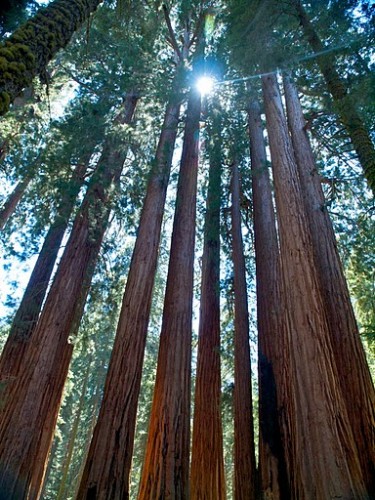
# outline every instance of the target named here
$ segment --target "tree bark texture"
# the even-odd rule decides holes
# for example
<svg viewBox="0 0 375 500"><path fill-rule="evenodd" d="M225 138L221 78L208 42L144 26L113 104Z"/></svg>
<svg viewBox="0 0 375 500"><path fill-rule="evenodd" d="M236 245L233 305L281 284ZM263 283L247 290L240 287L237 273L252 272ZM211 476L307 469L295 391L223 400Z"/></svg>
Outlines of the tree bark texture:
<svg viewBox="0 0 375 500"><path fill-rule="evenodd" d="M68 370L73 348L70 338L77 331L92 278L104 233L108 223L114 184L118 182L124 161L124 152L110 151L110 142L104 150L96 171L92 178L80 210L76 217L68 244L64 253L28 350L28 362L20 374L6 406L0 428L0 491L4 498L38 498L43 478L47 458L59 409L63 389ZM137 100L137 95L129 94L125 100L126 113L121 115L127 124L131 122Z"/></svg>
<svg viewBox="0 0 375 500"><path fill-rule="evenodd" d="M13 214L17 207L17 206L26 190L32 178L27 175L23 180L18 183L4 204L0 211L0 230L2 230L9 219Z"/></svg>
<svg viewBox="0 0 375 500"><path fill-rule="evenodd" d="M349 419L354 434L363 473L369 492L375 492L375 397L374 388L359 333L346 281L337 248L333 227L325 203L324 196L311 147L305 128L305 123L297 89L289 76L284 76L284 84L288 121L295 153L300 180L313 243L314 258L327 316L330 334L343 395L346 402Z"/></svg>
<svg viewBox="0 0 375 500"><path fill-rule="evenodd" d="M106 381L103 400L81 483L78 498L93 498L107 500L129 498L129 479L132 459L137 407L140 387L147 331L150 313L152 293L156 269L164 207L178 125L180 110L180 98L176 94L172 101L168 104L153 166L151 172L126 286L113 350Z"/></svg>
<svg viewBox="0 0 375 500"><path fill-rule="evenodd" d="M281 383L281 362L282 346L286 331L281 278L280 259L271 186L267 163L267 158L259 105L254 99L249 106L248 117L251 160L254 230L256 271L257 307L258 339L259 403L259 487L263 498L269 500L290 499L290 494L283 447L281 423L279 419L280 406L278 402L277 386Z"/></svg>
<svg viewBox="0 0 375 500"><path fill-rule="evenodd" d="M338 497L347 499L367 497L354 440L342 394L318 280L313 258L313 253L293 149L289 137L276 76L268 75L262 78L268 131L273 168L280 243L280 251L287 312L290 327L286 356L283 360L282 386L278 390L282 391L283 408L287 431L284 443L286 452L292 499L324 499Z"/></svg>
<svg viewBox="0 0 375 500"><path fill-rule="evenodd" d="M196 203L200 106L200 97L195 90L191 90L188 104L177 194L165 298L156 378L145 458L139 492L139 499L146 500L163 498L187 500L189 496L189 459L190 425L191 357L192 309Z"/></svg>
<svg viewBox="0 0 375 500"><path fill-rule="evenodd" d="M225 486L221 413L220 334L220 210L221 188L221 144L217 135L210 155L209 181L206 208L202 265L198 352L195 391L194 415L191 468L191 500L222 500L226 499Z"/></svg>
<svg viewBox="0 0 375 500"><path fill-rule="evenodd" d="M78 166L72 176L68 192L62 198L58 208L56 217L47 234L20 304L14 319L5 345L0 358L0 370L1 400L4 405L7 398L7 382L12 383L17 377L23 362L26 358L26 352L46 295L52 273L64 234L66 230L75 202L83 183L88 161Z"/></svg>
<svg viewBox="0 0 375 500"><path fill-rule="evenodd" d="M340 77L335 66L335 59L332 53L324 54L326 48L321 41L300 0L292 0L292 4L296 12L304 34L313 51L318 55L317 62L325 80L327 87L333 98L337 113L349 136L363 168L365 177L371 189L375 194L375 150L374 145L361 117L356 109L353 101L344 82Z"/></svg>
<svg viewBox="0 0 375 500"><path fill-rule="evenodd" d="M48 63L60 49L66 46L74 33L97 7L103 0L55 0L47 6L39 10L36 15L15 31L0 47L0 115L6 114L11 103L23 89L31 84L34 77L38 75L44 78Z"/></svg>
<svg viewBox="0 0 375 500"><path fill-rule="evenodd" d="M231 215L232 223L232 249L234 273L234 325L235 329L234 334L234 482L235 500L256 499L256 471L252 400L251 366L249 336L249 321L245 261L243 251L243 245L241 225L240 198L240 181L238 165L235 160L232 169L231 193L232 199Z"/></svg>

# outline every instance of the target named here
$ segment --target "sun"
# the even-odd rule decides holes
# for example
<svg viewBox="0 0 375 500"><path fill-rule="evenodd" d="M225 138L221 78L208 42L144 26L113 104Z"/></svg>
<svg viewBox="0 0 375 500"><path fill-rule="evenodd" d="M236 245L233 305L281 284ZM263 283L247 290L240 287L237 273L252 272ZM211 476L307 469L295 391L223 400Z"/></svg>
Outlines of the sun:
<svg viewBox="0 0 375 500"><path fill-rule="evenodd" d="M214 85L214 79L208 76L203 76L198 79L196 86L198 90L202 96L206 95L212 92Z"/></svg>

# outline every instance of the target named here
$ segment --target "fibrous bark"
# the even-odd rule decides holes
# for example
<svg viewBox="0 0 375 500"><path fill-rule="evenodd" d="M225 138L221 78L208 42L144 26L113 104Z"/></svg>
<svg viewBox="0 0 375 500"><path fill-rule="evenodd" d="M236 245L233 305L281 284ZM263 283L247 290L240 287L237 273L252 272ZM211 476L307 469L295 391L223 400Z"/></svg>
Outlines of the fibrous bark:
<svg viewBox="0 0 375 500"><path fill-rule="evenodd" d="M297 90L290 77L285 76L284 84L288 121L295 153L312 240L314 257L328 322L331 339L343 395L346 403L350 423L354 434L363 473L369 492L375 492L375 394L370 372L366 360L337 247L333 228L326 206L318 172L305 127L305 122Z"/></svg>
<svg viewBox="0 0 375 500"><path fill-rule="evenodd" d="M31 176L26 176L23 180L18 183L4 204L0 211L0 230L2 230L7 222L14 212L16 208L27 188L31 180Z"/></svg>
<svg viewBox="0 0 375 500"><path fill-rule="evenodd" d="M33 341L28 348L28 362L20 374L6 405L0 428L0 490L5 498L37 498L42 484L47 457L51 442L60 404L62 392L67 375L73 348L70 338L77 331L92 278L104 233L108 223L114 184L118 182L122 169L126 153L114 150L112 141L108 140L95 173L91 180L81 208L76 217L69 240L41 315L33 335ZM131 92L125 99L126 112L119 114L124 123L130 123L138 97Z"/></svg>
<svg viewBox="0 0 375 500"><path fill-rule="evenodd" d="M199 330L197 368L195 394L191 471L191 499L225 500L225 485L223 451L223 443L220 400L221 396L220 353L220 215L221 181L221 158L219 137L214 138L210 158L209 179L206 209L202 266ZM213 133L218 133L214 128Z"/></svg>
<svg viewBox="0 0 375 500"><path fill-rule="evenodd" d="M47 6L39 10L36 15L15 31L0 47L0 116L8 111L10 105L18 94L27 86L31 84L34 77L38 75L44 77L48 63L60 49L66 46L74 33L97 7L103 0L55 0Z"/></svg>
<svg viewBox="0 0 375 500"><path fill-rule="evenodd" d="M283 283L285 290L286 308L289 324L289 332L286 345L286 355L283 361L282 386L276 389L282 392L283 409L287 432L284 442L292 498L305 499L338 497L347 499L367 497L354 439L349 422L338 374L312 251L312 247L296 164L275 74L262 77L267 123L274 177Z"/></svg>

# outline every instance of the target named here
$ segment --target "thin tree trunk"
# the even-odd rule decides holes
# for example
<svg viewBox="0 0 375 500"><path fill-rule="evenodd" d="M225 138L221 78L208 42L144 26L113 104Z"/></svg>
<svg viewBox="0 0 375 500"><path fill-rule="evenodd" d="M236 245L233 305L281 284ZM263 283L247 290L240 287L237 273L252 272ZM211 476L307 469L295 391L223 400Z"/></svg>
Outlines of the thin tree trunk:
<svg viewBox="0 0 375 500"><path fill-rule="evenodd" d="M282 348L282 341L285 334L285 318L284 314L279 251L271 186L268 169L266 151L258 101L251 101L248 113L251 160L256 274L257 302L258 345L259 397L259 486L263 498L271 500L289 499L290 495L283 446L281 423L279 419L279 409L277 387L280 383L281 368L280 359Z"/></svg>
<svg viewBox="0 0 375 500"><path fill-rule="evenodd" d="M335 58L331 53L325 54L326 48L321 41L300 0L291 0L306 38L312 49L318 56L316 60L325 80L327 87L333 98L336 110L350 138L359 160L363 168L365 176L371 189L375 194L375 149L370 136L361 118L356 109L353 101L344 82L340 77L335 66Z"/></svg>
<svg viewBox="0 0 375 500"><path fill-rule="evenodd" d="M176 91L167 107L154 165L151 172L126 286L118 327L105 387L103 400L81 483L78 498L116 499L129 498L129 479L133 450L137 408L141 379L147 331L150 313L152 293L156 269L164 207L178 125L181 98Z"/></svg>
<svg viewBox="0 0 375 500"><path fill-rule="evenodd" d="M196 202L200 106L200 97L196 91L191 90L188 105L178 186L166 289L156 379L145 458L139 492L139 498L143 500L160 499L189 499L189 458L190 424L191 356L192 311Z"/></svg>
<svg viewBox="0 0 375 500"><path fill-rule="evenodd" d="M44 77L48 63L60 49L66 46L74 33L97 7L103 0L55 0L47 6L39 10L36 15L15 31L0 47L0 57L2 61L0 81L0 115L6 114L10 105L25 86L30 86L34 77L38 75Z"/></svg>
<svg viewBox="0 0 375 500"><path fill-rule="evenodd" d="M13 214L16 208L27 188L31 180L31 176L26 176L23 180L18 183L4 204L0 211L0 230L2 230L9 219Z"/></svg>
<svg viewBox="0 0 375 500"><path fill-rule="evenodd" d="M201 292L197 368L195 392L194 418L192 448L191 475L191 499L196 500L203 499L222 500L226 499L225 490L222 425L221 418L220 333L220 210L221 188L221 144L216 136L210 155L209 182L208 188L204 235L204 244L202 262ZM218 133L214 128L213 133Z"/></svg>
<svg viewBox="0 0 375 500"><path fill-rule="evenodd" d="M105 147L97 169L91 181L81 208L75 220L72 232L38 323L34 331L33 340L28 350L28 363L20 374L7 404L0 430L0 490L5 498L37 498L43 480L46 459L49 451L73 348L70 338L77 331L94 271L102 240L108 221L114 184L118 182L126 154L122 151L110 150L113 145L110 140ZM125 99L126 112L120 114L124 124L130 122L136 106L137 96L131 93Z"/></svg>
<svg viewBox="0 0 375 500"><path fill-rule="evenodd" d="M84 175L87 169L88 161L78 165L73 174L68 192L62 199L57 210L57 215L47 234L20 304L12 324L7 341L0 358L0 376L2 405L6 404L8 383L13 383L17 376L25 359L27 348L40 313L63 237L66 230L73 207L84 180Z"/></svg>
<svg viewBox="0 0 375 500"><path fill-rule="evenodd" d="M231 215L232 223L232 251L233 257L235 302L234 319L234 371L234 473L235 479L234 484L235 500L252 500L256 498L256 471L252 401L251 366L249 336L249 319L247 293L245 260L243 250L243 245L241 225L240 198L240 180L237 161L233 162L232 173L231 191L232 199Z"/></svg>
<svg viewBox="0 0 375 500"><path fill-rule="evenodd" d="M280 251L288 317L290 328L286 356L283 360L283 384L278 389L284 402L283 408L288 432L285 439L288 468L292 498L305 499L324 499L336 497L351 499L367 498L354 440L342 394L316 271L314 264L312 248L294 154L289 137L276 76L269 75L262 77L268 131L273 167L280 242Z"/></svg>
<svg viewBox="0 0 375 500"><path fill-rule="evenodd" d="M288 119L293 144L312 238L315 262L319 275L320 288L322 292L328 320L330 334L343 395L346 403L349 418L355 438L362 469L369 492L375 492L375 397L374 388L361 341L346 281L337 248L333 227L327 210L321 185L314 158L305 128L305 122L297 90L289 77L284 77L284 85Z"/></svg>

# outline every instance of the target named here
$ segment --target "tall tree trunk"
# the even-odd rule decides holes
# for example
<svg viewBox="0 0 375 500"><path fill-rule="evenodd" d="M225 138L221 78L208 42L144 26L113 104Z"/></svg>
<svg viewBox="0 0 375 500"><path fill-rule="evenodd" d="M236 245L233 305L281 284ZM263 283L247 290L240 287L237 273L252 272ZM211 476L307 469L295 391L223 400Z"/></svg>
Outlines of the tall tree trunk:
<svg viewBox="0 0 375 500"><path fill-rule="evenodd" d="M103 400L81 483L78 498L116 499L129 498L129 479L133 450L136 417L147 331L150 313L152 293L157 262L163 213L180 113L180 97L176 91L167 107L154 163L149 180L136 241L126 285L118 327L105 387Z"/></svg>
<svg viewBox="0 0 375 500"><path fill-rule="evenodd" d="M220 338L220 212L221 190L221 144L217 135L212 139L214 143L210 156L209 178L205 222L202 267L200 310L197 368L195 391L194 418L192 448L191 475L191 499L225 500L225 486L221 413ZM219 124L214 124L213 134L217 134Z"/></svg>
<svg viewBox="0 0 375 500"><path fill-rule="evenodd" d="M294 154L289 137L276 76L269 75L262 77L268 131L273 167L280 242L280 250L287 311L290 329L285 359L283 359L283 382L280 388L288 433L285 437L287 459L292 499L323 499L337 497L348 499L367 497L354 440L342 394L316 271L314 264L312 248Z"/></svg>
<svg viewBox="0 0 375 500"><path fill-rule="evenodd" d="M363 168L365 176L371 189L375 194L375 149L370 136L361 118L356 109L353 101L344 82L340 77L335 66L335 59L332 53L325 53L326 49L319 37L302 4L301 0L291 0L292 6L294 7L305 36L313 51L318 55L317 62L325 80L327 87L333 98L338 115L350 138L359 160Z"/></svg>
<svg viewBox="0 0 375 500"><path fill-rule="evenodd" d="M191 90L188 104L177 194L168 273L155 386L146 451L139 492L139 498L143 500L160 499L189 499L189 458L190 424L191 356L193 277L198 156L200 107L200 97L195 90Z"/></svg>
<svg viewBox="0 0 375 500"><path fill-rule="evenodd" d="M102 0L55 0L47 6L39 10L36 15L15 31L13 35L0 46L1 69L0 78L0 115L6 114L10 105L23 88L31 85L33 78L38 75L44 77L48 63L60 49L66 46L74 33L97 7Z"/></svg>
<svg viewBox="0 0 375 500"><path fill-rule="evenodd" d="M284 85L288 120L300 178L312 238L315 262L319 275L319 280L327 315L330 334L343 395L345 399L349 418L358 448L358 455L369 492L375 492L375 397L374 388L361 341L346 281L337 248L332 224L327 210L321 185L314 158L305 128L305 122L297 90L289 77L284 77Z"/></svg>
<svg viewBox="0 0 375 500"><path fill-rule="evenodd" d="M233 164L231 189L232 199L231 215L232 221L232 246L234 273L235 308L234 321L235 330L234 337L234 462L234 488L236 500L251 500L256 498L256 472L252 400L251 366L249 336L249 321L245 261L244 257L241 224L240 199L240 181L237 160Z"/></svg>
<svg viewBox="0 0 375 500"><path fill-rule="evenodd" d="M31 180L31 176L26 176L23 180L18 183L4 204L0 211L0 230L2 230L9 219L13 214L16 208L27 188Z"/></svg>
<svg viewBox="0 0 375 500"><path fill-rule="evenodd" d="M96 171L92 178L80 210L75 220L69 240L41 315L34 332L33 339L28 350L28 363L20 374L6 406L0 429L0 490L5 498L37 498L43 478L46 460L58 414L63 387L67 375L73 348L70 338L77 331L90 285L103 236L108 223L114 184L118 182L122 169L126 153L111 149L113 141L108 141L105 147ZM129 123L133 115L138 97L132 93L125 98L125 113L120 114L123 123Z"/></svg>
<svg viewBox="0 0 375 500"><path fill-rule="evenodd" d="M257 301L258 346L259 394L259 484L262 497L270 500L289 499L290 495L284 454L278 401L277 387L280 383L281 369L280 358L282 350L282 341L286 331L281 279L280 260L271 185L268 170L265 144L258 101L252 101L249 107L248 116L251 159L255 252Z"/></svg>
<svg viewBox="0 0 375 500"><path fill-rule="evenodd" d="M20 304L12 324L8 338L0 358L0 373L1 397L3 404L7 397L7 380L11 383L15 380L25 359L27 348L40 313L63 237L66 230L73 207L84 180L84 176L87 169L88 160L77 166L73 174L67 194L63 196L58 208L56 217L47 234Z"/></svg>

